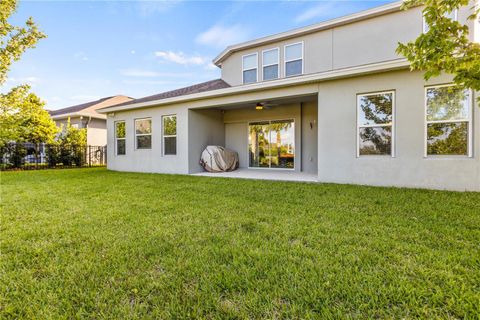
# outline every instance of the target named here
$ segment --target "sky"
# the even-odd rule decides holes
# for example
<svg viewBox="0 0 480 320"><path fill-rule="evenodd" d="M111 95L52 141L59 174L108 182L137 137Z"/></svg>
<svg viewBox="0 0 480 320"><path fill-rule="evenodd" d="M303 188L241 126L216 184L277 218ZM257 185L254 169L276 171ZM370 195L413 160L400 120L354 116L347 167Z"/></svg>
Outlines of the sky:
<svg viewBox="0 0 480 320"><path fill-rule="evenodd" d="M393 1L234 1L35 1L21 0L16 13L8 20L15 25L21 25L31 16L48 37L40 41L35 49L28 50L19 61L13 64L6 83L0 90L4 92L17 85L28 84L32 86L32 90L46 102L46 109L53 110L119 94L138 98L206 81L220 77L220 69L210 63L226 46L316 23L381 5Z"/></svg>

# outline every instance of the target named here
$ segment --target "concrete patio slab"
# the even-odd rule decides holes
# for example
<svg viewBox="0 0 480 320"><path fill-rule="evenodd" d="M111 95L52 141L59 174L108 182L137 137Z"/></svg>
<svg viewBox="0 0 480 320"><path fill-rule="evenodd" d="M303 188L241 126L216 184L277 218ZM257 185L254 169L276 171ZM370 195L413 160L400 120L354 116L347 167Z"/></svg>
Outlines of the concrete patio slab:
<svg viewBox="0 0 480 320"><path fill-rule="evenodd" d="M318 182L317 175L300 172L295 172L287 170L258 169L251 169L241 168L231 172L214 173L206 172L195 173L191 175L199 176L216 177L231 178L250 179L265 180L287 181L308 182Z"/></svg>

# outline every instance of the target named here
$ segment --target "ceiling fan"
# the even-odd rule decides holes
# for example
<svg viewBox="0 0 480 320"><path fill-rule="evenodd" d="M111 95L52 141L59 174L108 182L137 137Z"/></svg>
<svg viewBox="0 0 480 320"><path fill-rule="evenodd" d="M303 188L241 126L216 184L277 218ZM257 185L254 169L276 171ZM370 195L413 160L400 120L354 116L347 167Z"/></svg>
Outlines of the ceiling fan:
<svg viewBox="0 0 480 320"><path fill-rule="evenodd" d="M275 106L279 105L268 101L263 101L265 102L258 102L256 105L255 109L258 110L268 109L274 106Z"/></svg>

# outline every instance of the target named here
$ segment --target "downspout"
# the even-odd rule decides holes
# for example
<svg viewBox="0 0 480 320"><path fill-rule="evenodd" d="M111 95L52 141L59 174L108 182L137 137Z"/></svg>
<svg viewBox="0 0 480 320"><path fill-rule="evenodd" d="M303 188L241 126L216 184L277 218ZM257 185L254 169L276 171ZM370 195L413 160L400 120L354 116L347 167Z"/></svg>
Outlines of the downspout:
<svg viewBox="0 0 480 320"><path fill-rule="evenodd" d="M303 102L300 102L300 172L303 172L303 158L302 154L304 153L304 148L303 150L304 145L303 124L303 120L304 116L303 111Z"/></svg>

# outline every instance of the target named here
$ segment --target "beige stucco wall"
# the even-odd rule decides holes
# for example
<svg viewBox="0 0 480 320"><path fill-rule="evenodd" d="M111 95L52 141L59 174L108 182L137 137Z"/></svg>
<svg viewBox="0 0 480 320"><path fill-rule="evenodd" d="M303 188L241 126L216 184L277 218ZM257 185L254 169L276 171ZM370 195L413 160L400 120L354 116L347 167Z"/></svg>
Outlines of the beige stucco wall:
<svg viewBox="0 0 480 320"><path fill-rule="evenodd" d="M87 128L87 144L93 146L105 146L107 143L107 135L106 120L102 119L90 119L92 120L88 121Z"/></svg>
<svg viewBox="0 0 480 320"><path fill-rule="evenodd" d="M223 114L221 110L215 109L209 109L205 110L188 110L188 120L189 126L188 130L189 148L189 173L201 172L204 169L199 165L200 156L205 147L209 145L225 146L225 128L223 120Z"/></svg>
<svg viewBox="0 0 480 320"><path fill-rule="evenodd" d="M480 134L480 110L477 106L473 108L474 116L474 145L472 158L466 157L441 156L424 158L425 145L424 130L425 123L424 90L425 83L420 72L398 71L393 72L322 83L319 88L318 101L318 171L319 181L324 182L349 183L371 185L415 187L458 190L473 190L480 191ZM356 125L356 93L375 92L383 90L395 90L396 109L395 114L395 157L387 156L380 156L356 157L357 140ZM450 77L444 76L430 81L429 84L441 84L450 82Z"/></svg>
<svg viewBox="0 0 480 320"><path fill-rule="evenodd" d="M107 143L107 124L106 120L93 118L83 117L83 120L79 117L71 117L70 120L71 125L78 125L78 128L83 128L87 130L87 144L93 146L105 146ZM66 128L69 119L59 119L55 121L57 127L62 128L60 127Z"/></svg>
<svg viewBox="0 0 480 320"><path fill-rule="evenodd" d="M236 52L227 58L222 64L222 79L234 86L242 84L242 56L257 52L259 57L259 81L262 81L262 50L280 47L280 77L284 77L284 45L304 41L304 70L305 74L315 73L356 66L392 60L400 58L395 52L399 42L406 42L414 39L422 32L423 22L421 8L417 7L407 11L400 11L386 15L357 22L270 44Z"/></svg>
<svg viewBox="0 0 480 320"><path fill-rule="evenodd" d="M258 81L263 81L262 72L262 51L274 48L280 48L280 78L284 77L284 49L285 45L304 41L304 73L308 74L328 71L393 60L403 58L395 53L399 41L405 43L418 37L423 31L422 7L417 7L406 11L398 11L388 14L348 24L317 32L243 50L235 52L222 62L222 79L233 86L242 85L242 56L247 54L258 53ZM474 5L473 0L470 5L461 8L458 13L458 20L463 24L467 24L471 31L470 36L473 41L477 32L473 30L475 21L466 19L471 13L470 8Z"/></svg>
<svg viewBox="0 0 480 320"><path fill-rule="evenodd" d="M115 113L107 118L108 141L107 146L108 160L107 168L113 170L124 171L147 172L170 173L181 173L186 174L189 172L188 149L188 110L186 106L179 105L170 107L152 108ZM162 155L162 116L177 114L177 155ZM152 117L152 149L135 150L134 119ZM126 155L116 155L115 152L114 122L122 120L126 122Z"/></svg>

